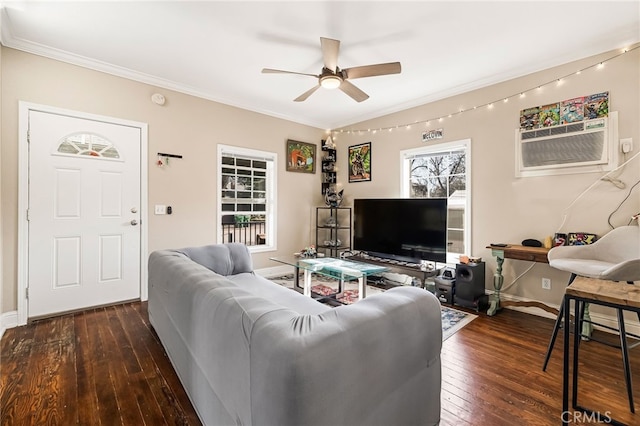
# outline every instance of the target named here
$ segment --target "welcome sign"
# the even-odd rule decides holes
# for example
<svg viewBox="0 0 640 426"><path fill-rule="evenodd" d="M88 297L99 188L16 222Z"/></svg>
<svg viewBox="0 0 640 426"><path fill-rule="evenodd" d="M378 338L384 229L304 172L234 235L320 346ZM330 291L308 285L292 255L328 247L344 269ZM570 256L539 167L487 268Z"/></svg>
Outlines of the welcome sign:
<svg viewBox="0 0 640 426"><path fill-rule="evenodd" d="M437 130L432 130L424 132L423 131L422 137L422 141L425 142L432 140L439 139L443 138L443 129L435 129Z"/></svg>

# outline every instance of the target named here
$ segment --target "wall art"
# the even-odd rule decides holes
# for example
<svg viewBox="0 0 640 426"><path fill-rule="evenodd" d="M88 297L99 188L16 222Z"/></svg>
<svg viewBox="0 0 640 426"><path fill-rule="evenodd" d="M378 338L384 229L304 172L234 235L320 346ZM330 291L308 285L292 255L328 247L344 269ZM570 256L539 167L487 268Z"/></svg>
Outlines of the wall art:
<svg viewBox="0 0 640 426"><path fill-rule="evenodd" d="M286 171L308 173L315 173L316 167L316 145L314 144L290 140L286 140Z"/></svg>
<svg viewBox="0 0 640 426"><path fill-rule="evenodd" d="M354 182L371 181L371 142L361 144L355 145L348 147L348 163L349 183Z"/></svg>

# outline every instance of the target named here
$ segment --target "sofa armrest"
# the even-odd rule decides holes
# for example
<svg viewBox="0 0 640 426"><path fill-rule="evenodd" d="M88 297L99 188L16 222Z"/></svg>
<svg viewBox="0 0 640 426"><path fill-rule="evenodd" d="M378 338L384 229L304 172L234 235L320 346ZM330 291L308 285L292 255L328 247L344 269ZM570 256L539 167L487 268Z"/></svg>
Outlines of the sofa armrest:
<svg viewBox="0 0 640 426"><path fill-rule="evenodd" d="M184 254L192 260L213 271L220 275L227 276L247 272L253 272L253 268L251 255L246 245L241 243L228 243L224 244L218 244L195 247L184 248L176 251Z"/></svg>
<svg viewBox="0 0 640 426"><path fill-rule="evenodd" d="M253 417L253 424L277 425L366 424L437 424L440 417L440 399L441 377L440 355L442 344L442 335L440 303L433 294L415 287L403 287L389 290L382 294L372 296L352 305L338 307L322 314L291 317L283 324L281 318L265 316L254 322L250 332L252 413L260 413L260 418Z"/></svg>

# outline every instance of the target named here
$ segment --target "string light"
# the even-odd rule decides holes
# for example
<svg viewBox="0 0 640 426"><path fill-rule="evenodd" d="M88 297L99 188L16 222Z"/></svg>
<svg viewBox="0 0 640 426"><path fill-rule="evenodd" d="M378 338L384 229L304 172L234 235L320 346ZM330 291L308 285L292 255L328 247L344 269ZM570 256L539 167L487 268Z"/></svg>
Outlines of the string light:
<svg viewBox="0 0 640 426"><path fill-rule="evenodd" d="M509 99L518 96L525 99L527 93L536 90L542 90L542 88L551 84L562 85L565 79L575 75L579 75L584 71L594 68L599 69L603 68L606 63L626 53L640 48L640 44L630 49L626 48L619 53L605 60L578 70L570 74L556 78L552 80L529 89L524 90L512 95L502 98L503 103L507 103ZM440 124L446 117L450 118L454 115L458 115L479 108L487 107L487 109L494 109L494 103L498 102L497 100L486 103L482 105L478 105L466 110L462 109L454 113L445 114L439 117L433 117L423 120L414 121L413 124L424 123L427 128L433 120L437 120ZM360 136L364 133L372 133L371 129L362 130L352 129L341 129L333 132L345 133L349 134L357 132ZM390 131L395 128L405 127L408 131L411 127L411 124L408 123L404 124L400 124L388 127L383 127L373 131L374 134L377 130L386 130Z"/></svg>

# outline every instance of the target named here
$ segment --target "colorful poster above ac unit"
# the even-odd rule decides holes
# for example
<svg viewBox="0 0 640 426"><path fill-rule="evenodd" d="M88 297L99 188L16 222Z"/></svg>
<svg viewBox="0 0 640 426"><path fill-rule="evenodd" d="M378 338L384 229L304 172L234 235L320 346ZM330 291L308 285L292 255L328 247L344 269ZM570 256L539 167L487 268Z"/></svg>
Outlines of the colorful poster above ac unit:
<svg viewBox="0 0 640 426"><path fill-rule="evenodd" d="M568 123L582 121L584 117L583 109L584 105L584 97L572 98L574 99L565 100L561 102L561 124L566 124Z"/></svg>
<svg viewBox="0 0 640 426"><path fill-rule="evenodd" d="M539 127L539 119L540 107L532 107L534 108L529 108L521 111L520 118L520 128L528 130Z"/></svg>
<svg viewBox="0 0 640 426"><path fill-rule="evenodd" d="M584 108L584 119L589 120L598 118L607 117L609 108L608 105L608 92L603 92L585 97Z"/></svg>
<svg viewBox="0 0 640 426"><path fill-rule="evenodd" d="M578 97L562 101L562 102L528 108L520 111L520 130L527 130L548 127L607 117L609 112L609 92L603 92L586 96Z"/></svg>
<svg viewBox="0 0 640 426"><path fill-rule="evenodd" d="M558 103L543 106L540 108L539 119L540 127L549 127L558 125L560 122L560 104Z"/></svg>

